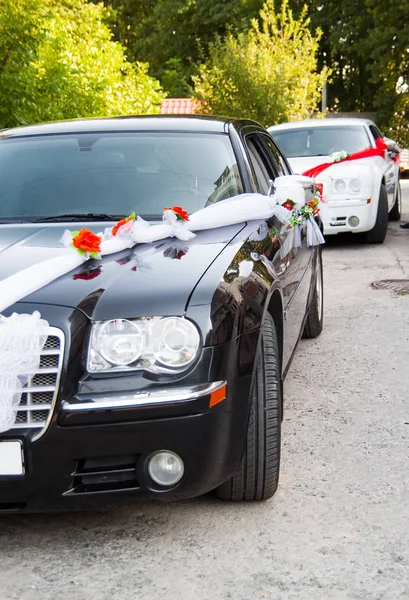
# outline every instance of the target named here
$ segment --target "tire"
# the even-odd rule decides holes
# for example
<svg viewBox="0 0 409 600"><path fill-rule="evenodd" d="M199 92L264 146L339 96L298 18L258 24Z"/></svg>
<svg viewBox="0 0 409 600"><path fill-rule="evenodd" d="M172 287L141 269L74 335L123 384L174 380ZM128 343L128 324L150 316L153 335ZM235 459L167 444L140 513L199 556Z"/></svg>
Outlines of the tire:
<svg viewBox="0 0 409 600"><path fill-rule="evenodd" d="M368 231L365 235L365 241L368 243L383 243L386 236L388 224L388 204L386 190L385 186L382 184L380 189L378 207L375 225L372 230Z"/></svg>
<svg viewBox="0 0 409 600"><path fill-rule="evenodd" d="M304 338L310 339L318 337L322 331L323 327L323 276L322 253L321 247L317 247L316 252L316 258L314 278L314 289L307 308L307 316L302 336Z"/></svg>
<svg viewBox="0 0 409 600"><path fill-rule="evenodd" d="M238 469L231 478L216 489L216 493L219 498L230 501L260 501L272 497L276 491L278 485L280 464L281 440L282 390L280 368L281 363L275 326L271 315L267 313L263 327L260 354L255 367L253 383L250 395L251 407L246 439L246 446Z"/></svg>
<svg viewBox="0 0 409 600"><path fill-rule="evenodd" d="M400 182L398 182L395 201L393 207L389 213L389 220L392 221L399 221L401 218L401 208L402 202L401 189Z"/></svg>

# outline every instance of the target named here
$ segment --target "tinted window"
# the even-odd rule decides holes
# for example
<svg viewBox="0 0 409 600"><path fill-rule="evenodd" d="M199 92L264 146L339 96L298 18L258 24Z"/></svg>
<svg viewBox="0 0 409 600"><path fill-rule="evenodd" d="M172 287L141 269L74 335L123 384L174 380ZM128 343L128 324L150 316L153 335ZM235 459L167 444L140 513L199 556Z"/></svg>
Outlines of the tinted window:
<svg viewBox="0 0 409 600"><path fill-rule="evenodd" d="M364 126L341 126L327 127L319 126L321 127L296 128L271 132L274 138L284 153L287 158L307 156L327 156L334 152L345 150L350 154L372 146Z"/></svg>
<svg viewBox="0 0 409 600"><path fill-rule="evenodd" d="M273 140L270 136L266 136L262 135L264 136L260 136L262 141L266 148L268 152L272 155L277 166L278 170L280 176L289 175L291 174L291 170L287 164L284 158L279 150L276 146Z"/></svg>
<svg viewBox="0 0 409 600"><path fill-rule="evenodd" d="M17 217L24 219L68 213L102 212L127 215L134 211L141 216L160 217L165 206L180 205L190 213L210 204L243 192L242 185L234 154L228 136L207 134L149 133L114 133L37 136L29 138L0 141L0 218Z"/></svg>
<svg viewBox="0 0 409 600"><path fill-rule="evenodd" d="M369 125L372 135L373 133L374 139L382 138L383 136L381 132L378 128L378 127L374 125Z"/></svg>
<svg viewBox="0 0 409 600"><path fill-rule="evenodd" d="M260 149L260 142L254 137L247 137L247 144L249 151L249 158L255 174L258 186L258 191L264 194L267 194L270 186L270 180L274 178L277 174L272 171L271 167L267 162Z"/></svg>

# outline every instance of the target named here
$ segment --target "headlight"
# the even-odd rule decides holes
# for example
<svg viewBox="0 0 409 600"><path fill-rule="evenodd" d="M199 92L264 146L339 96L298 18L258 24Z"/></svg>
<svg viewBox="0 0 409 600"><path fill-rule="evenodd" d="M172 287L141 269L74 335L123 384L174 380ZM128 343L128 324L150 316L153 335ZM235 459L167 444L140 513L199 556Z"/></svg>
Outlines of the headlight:
<svg viewBox="0 0 409 600"><path fill-rule="evenodd" d="M181 318L174 317L161 319L153 326L151 336L151 347L156 360L162 365L173 368L184 367L190 364L195 358L199 345L200 340L198 331L191 322Z"/></svg>
<svg viewBox="0 0 409 600"><path fill-rule="evenodd" d="M336 179L334 183L334 187L335 191L341 193L345 191L346 189L346 181L342 179Z"/></svg>
<svg viewBox="0 0 409 600"><path fill-rule="evenodd" d="M196 326L189 320L179 317L154 317L132 320L121 319L95 323L92 329L88 358L88 372L100 372L132 370L146 370L154 372L178 372L184 370L196 359L200 346L200 335Z"/></svg>
<svg viewBox="0 0 409 600"><path fill-rule="evenodd" d="M128 365L136 361L141 356L144 346L144 337L141 328L134 322L123 320L115 320L104 323L98 330L95 339L95 348L104 360L110 364L121 365L121 366Z"/></svg>
<svg viewBox="0 0 409 600"><path fill-rule="evenodd" d="M358 179L355 178L351 180L348 185L349 189L352 193L359 193L361 190L361 181Z"/></svg>

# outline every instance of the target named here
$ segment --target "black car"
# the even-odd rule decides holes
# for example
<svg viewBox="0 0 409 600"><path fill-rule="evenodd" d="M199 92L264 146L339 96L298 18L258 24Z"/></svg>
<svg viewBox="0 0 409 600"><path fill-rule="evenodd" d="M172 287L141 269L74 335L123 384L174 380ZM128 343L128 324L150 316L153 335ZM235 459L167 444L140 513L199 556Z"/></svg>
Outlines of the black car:
<svg viewBox="0 0 409 600"><path fill-rule="evenodd" d="M300 336L315 337L321 332L323 318L322 263L320 246L308 248L303 230L303 245L284 252L282 235L256 236L260 223L248 222L201 232L189 243L169 238L88 262L8 308L3 314L40 312L51 328L37 373L29 374L13 428L0 435L0 452L11 440L21 445L21 472L7 475L6 452L0 453L0 511L51 510L130 498L176 500L197 496L213 490L225 500L262 500L275 494L279 479L281 425L283 410L283 382ZM60 241L65 230L88 227L96 233L134 211L146 220L159 221L164 207L177 204L190 213L218 201L246 192L268 193L275 178L293 173L268 132L255 122L205 117L137 117L81 120L11 129L0 133L0 280L63 251ZM278 226L273 218L268 227Z"/></svg>

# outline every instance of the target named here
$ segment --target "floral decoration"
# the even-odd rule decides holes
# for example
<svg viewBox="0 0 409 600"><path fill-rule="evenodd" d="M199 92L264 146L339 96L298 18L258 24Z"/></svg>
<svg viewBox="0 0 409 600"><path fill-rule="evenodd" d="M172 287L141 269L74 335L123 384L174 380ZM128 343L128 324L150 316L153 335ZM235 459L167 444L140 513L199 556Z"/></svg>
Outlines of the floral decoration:
<svg viewBox="0 0 409 600"><path fill-rule="evenodd" d="M292 211L295 205L295 203L293 200L289 199L288 199L281 205L285 208L290 211Z"/></svg>
<svg viewBox="0 0 409 600"><path fill-rule="evenodd" d="M321 182L316 182L316 190L317 196L318 196L320 201L325 203L324 192L324 184Z"/></svg>
<svg viewBox="0 0 409 600"><path fill-rule="evenodd" d="M330 153L330 159L335 163L340 162L350 157L350 154L344 150L341 151Z"/></svg>
<svg viewBox="0 0 409 600"><path fill-rule="evenodd" d="M91 231L83 227L79 232L77 231L72 232L72 242L71 247L75 248L80 254L90 254L93 258L97 258L101 251L100 245L101 243L101 237L95 234Z"/></svg>
<svg viewBox="0 0 409 600"><path fill-rule="evenodd" d="M312 200L306 203L305 205L299 212L303 214L305 217L310 218L311 216L315 216L319 214L320 210L319 205L319 199L316 195Z"/></svg>
<svg viewBox="0 0 409 600"><path fill-rule="evenodd" d="M136 218L136 213L132 212L129 216L119 221L118 222L112 229L112 234L113 236L122 235L128 232L132 227Z"/></svg>
<svg viewBox="0 0 409 600"><path fill-rule="evenodd" d="M173 206L175 207L165 208L164 211L171 211L176 215L177 221L187 222L189 219L188 213L180 207L178 206Z"/></svg>

